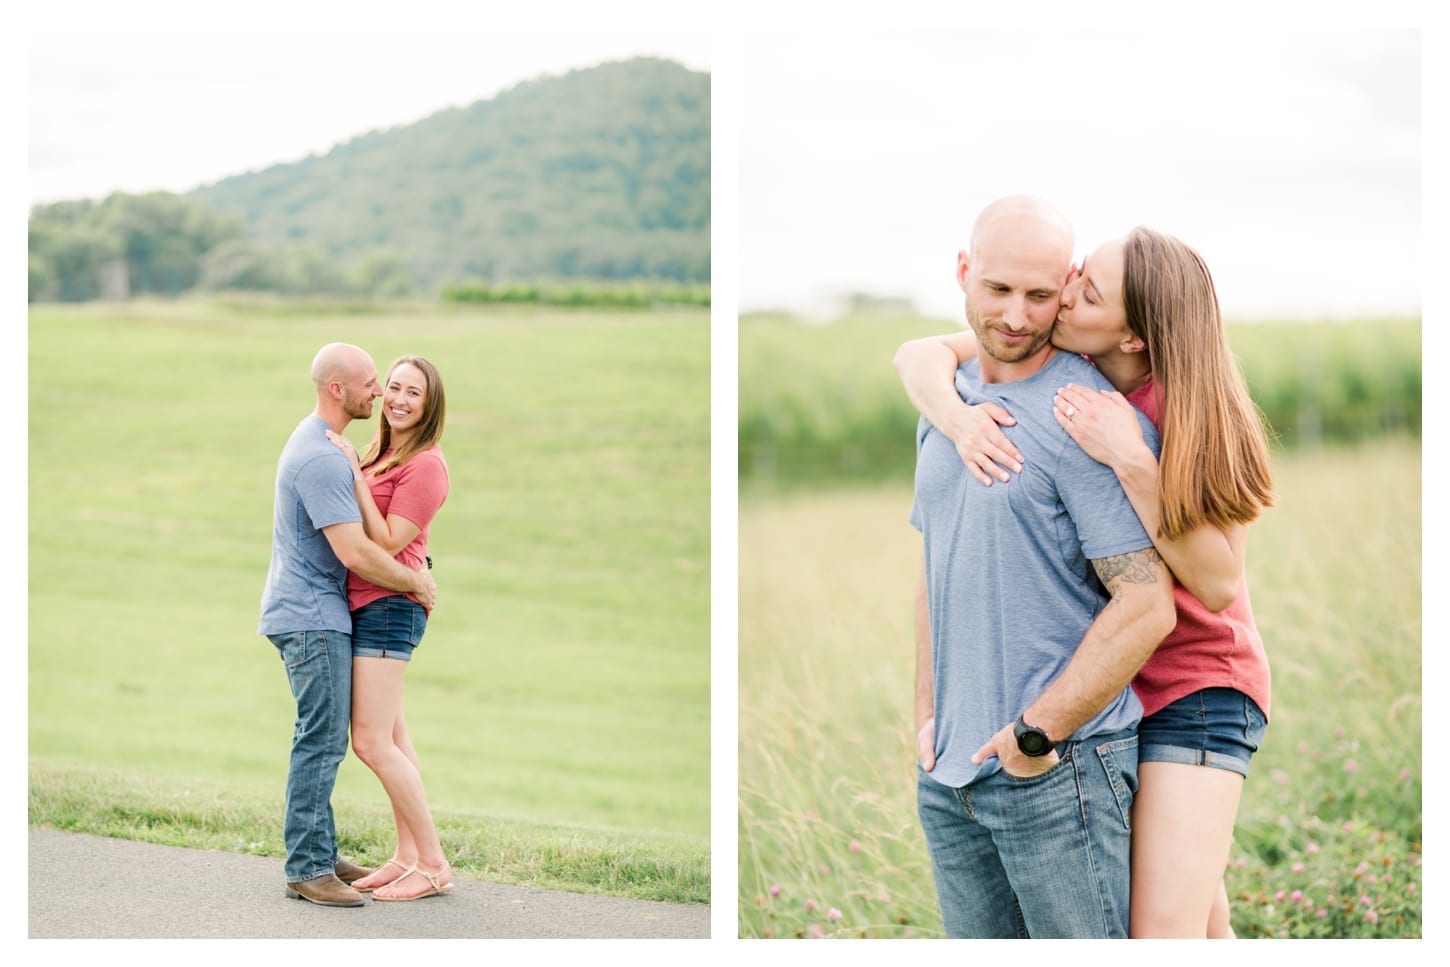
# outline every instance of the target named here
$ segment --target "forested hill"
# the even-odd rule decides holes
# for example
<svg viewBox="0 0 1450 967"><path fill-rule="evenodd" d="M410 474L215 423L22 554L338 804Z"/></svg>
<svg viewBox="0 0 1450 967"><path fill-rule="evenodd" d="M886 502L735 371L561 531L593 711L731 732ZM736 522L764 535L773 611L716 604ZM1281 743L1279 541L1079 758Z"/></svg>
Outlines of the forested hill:
<svg viewBox="0 0 1450 967"><path fill-rule="evenodd" d="M473 278L491 282L567 278L651 278L687 282L709 282L710 76L664 60L642 58L531 80L470 106L442 111L412 125L363 134L321 155L224 180L191 193L212 207L244 216L252 243L266 250L306 245L334 266L353 265L366 258L399 259L417 291L435 291L440 284Z"/></svg>

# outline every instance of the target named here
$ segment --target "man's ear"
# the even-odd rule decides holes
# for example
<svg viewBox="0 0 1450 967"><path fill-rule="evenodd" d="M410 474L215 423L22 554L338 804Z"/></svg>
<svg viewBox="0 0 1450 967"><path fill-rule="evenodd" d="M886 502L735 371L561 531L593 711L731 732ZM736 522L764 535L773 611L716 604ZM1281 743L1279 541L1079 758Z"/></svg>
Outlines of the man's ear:
<svg viewBox="0 0 1450 967"><path fill-rule="evenodd" d="M967 278L969 267L969 254L964 250L959 250L957 255L956 274L957 283L964 293L967 291Z"/></svg>

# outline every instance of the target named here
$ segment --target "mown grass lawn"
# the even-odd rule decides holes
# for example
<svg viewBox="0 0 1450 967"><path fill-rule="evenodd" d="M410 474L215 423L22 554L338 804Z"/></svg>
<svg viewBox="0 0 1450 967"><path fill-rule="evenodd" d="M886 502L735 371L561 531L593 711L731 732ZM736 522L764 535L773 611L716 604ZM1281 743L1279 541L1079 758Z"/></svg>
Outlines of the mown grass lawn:
<svg viewBox="0 0 1450 967"><path fill-rule="evenodd" d="M294 711L283 668L271 644L257 634L258 602L268 563L274 464L285 438L314 405L307 367L320 344L341 339L369 349L381 373L402 352L419 352L439 364L447 392L451 492L433 527L431 550L441 599L408 674L405 706L434 810L456 829L504 836L510 827L591 830L619 852L669 839L675 859L709 874L709 325L705 310L631 312L405 307L377 310L278 303L181 302L32 307L29 328L29 566L28 715L32 822L48 821L44 803L62 801L73 816L78 789L91 789L91 808L103 814L113 803L92 769L116 777L117 795L163 811L177 788L227 789L203 802L245 801L259 823L280 806ZM387 802L374 776L350 756L338 777L338 808L365 814ZM373 428L354 422L348 435L361 445Z"/></svg>

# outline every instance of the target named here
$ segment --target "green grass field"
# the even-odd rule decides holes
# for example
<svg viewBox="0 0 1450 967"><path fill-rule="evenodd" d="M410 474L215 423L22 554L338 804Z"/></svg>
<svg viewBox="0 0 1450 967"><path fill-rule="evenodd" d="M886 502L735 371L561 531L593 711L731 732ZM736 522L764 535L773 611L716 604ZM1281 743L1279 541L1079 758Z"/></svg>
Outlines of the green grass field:
<svg viewBox="0 0 1450 967"><path fill-rule="evenodd" d="M280 856L280 813L294 709L277 652L256 632L260 594L268 563L275 463L282 442L315 403L307 371L316 348L332 339L354 342L370 351L381 373L402 352L423 353L439 365L447 392L451 491L431 534L440 601L406 679L406 709L446 848L466 853L468 836L532 839L513 877L549 883L546 855L571 836L614 857L659 854L689 874L660 898L708 902L709 849L709 324L704 309L628 312L418 307L376 310L269 303L184 302L32 307L29 328L29 735L31 820L134 836L164 826L178 839L217 820L205 809L190 822L153 821L183 795L238 808L236 847ZM335 801L343 824L355 819L382 852L387 802L373 774L350 756L341 769ZM578 888L612 890L608 877L566 876ZM374 427L354 422L348 436L363 445ZM130 804L119 820L110 790Z"/></svg>
<svg viewBox="0 0 1450 967"><path fill-rule="evenodd" d="M1349 448L1274 454L1279 505L1253 526L1247 565L1252 599L1274 674L1273 720L1246 785L1228 878L1236 931L1243 937L1417 937L1421 935L1421 478L1419 441L1398 439ZM739 525L739 932L741 936L939 936L941 928L929 865L915 812L915 763L911 724L913 655L910 599L921 540L909 524L910 482L832 491L746 494L741 503Z"/></svg>

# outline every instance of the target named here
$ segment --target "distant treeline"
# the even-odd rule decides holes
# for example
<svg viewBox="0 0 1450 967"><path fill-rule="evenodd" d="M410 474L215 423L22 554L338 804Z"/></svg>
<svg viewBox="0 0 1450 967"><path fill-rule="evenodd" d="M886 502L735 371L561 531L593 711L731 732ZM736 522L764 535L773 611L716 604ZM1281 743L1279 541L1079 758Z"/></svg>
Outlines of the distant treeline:
<svg viewBox="0 0 1450 967"><path fill-rule="evenodd" d="M615 282L588 278L549 282L491 283L468 281L444 284L441 292L418 291L403 255L389 249L374 249L343 265L313 244L297 243L269 249L248 240L246 223L237 215L220 214L192 198L162 191L138 195L116 193L100 201L85 200L37 206L30 215L28 302L120 300L146 296L177 296L185 293L266 292L289 296L334 296L379 299L418 297L460 302L532 302L541 304L640 306L662 303L709 305L709 285L645 281Z"/></svg>
<svg viewBox="0 0 1450 967"><path fill-rule="evenodd" d="M904 340L949 330L951 324L904 317L856 317L818 326L784 317L764 315L741 318L739 342L738 469L740 480L783 486L910 478L914 470L916 414L906 399L890 362L897 346ZM1350 442L1390 434L1421 434L1421 327L1419 319L1355 321L1229 323L1229 338L1255 401L1267 419L1275 449Z"/></svg>
<svg viewBox="0 0 1450 967"><path fill-rule="evenodd" d="M655 305L689 305L705 307L710 306L710 288L706 285L692 286L645 282L622 283L512 283L492 285L480 281L445 285L441 294L445 301L468 304L533 304L559 306L581 306L623 308L643 308Z"/></svg>

